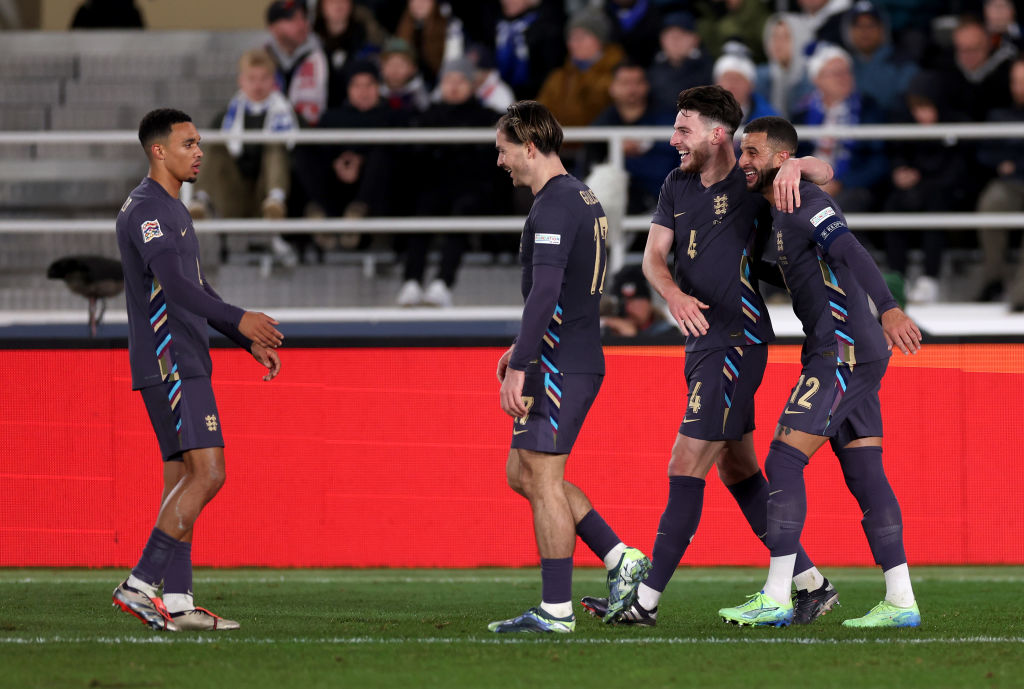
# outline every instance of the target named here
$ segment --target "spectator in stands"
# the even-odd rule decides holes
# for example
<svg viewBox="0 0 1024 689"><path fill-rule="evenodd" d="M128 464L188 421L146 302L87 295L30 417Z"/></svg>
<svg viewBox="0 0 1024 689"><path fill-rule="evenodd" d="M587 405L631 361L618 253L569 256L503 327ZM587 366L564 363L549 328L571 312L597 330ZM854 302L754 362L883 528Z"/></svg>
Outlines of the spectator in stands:
<svg viewBox="0 0 1024 689"><path fill-rule="evenodd" d="M424 80L417 70L415 54L408 42L400 38L392 38L386 42L380 56L381 96L386 105L393 110L411 113L424 111L429 105L429 94Z"/></svg>
<svg viewBox="0 0 1024 689"><path fill-rule="evenodd" d="M807 74L806 55L799 47L809 42L809 36L800 33L808 30L806 24L797 20L792 13L778 13L771 16L765 24L763 40L767 61L757 66L755 91L768 100L770 104L781 116L789 118L813 88Z"/></svg>
<svg viewBox="0 0 1024 689"><path fill-rule="evenodd" d="M1024 139L1016 139L984 142L979 148L979 161L995 177L988 182L978 199L977 210L982 213L1007 212L1024 212ZM1024 311L1024 269L1018 268L1016 277L1010 283L1011 271L1008 264L1009 250L1009 231L1001 228L985 228L979 231L979 242L984 258L982 274L985 278L985 283L978 297L979 301L992 301L1000 296L1008 282L1008 298L1013 311ZM1019 57L1012 62L1009 78L1013 104L1007 108L997 108L990 112L988 119L993 122L1024 122L1024 57Z"/></svg>
<svg viewBox="0 0 1024 689"><path fill-rule="evenodd" d="M767 4L761 0L700 0L696 5L698 17L697 28L703 39L704 46L713 57L721 57L725 52L726 44L730 41L740 41L751 51L751 60L762 61L766 58L762 53L762 36L765 23L770 12Z"/></svg>
<svg viewBox="0 0 1024 689"><path fill-rule="evenodd" d="M429 86L434 86L437 82L443 60L459 57L464 54L465 44L462 23L452 12L451 6L447 3L436 0L408 0L407 7L398 24L395 36L405 40L412 48L417 57L417 69Z"/></svg>
<svg viewBox="0 0 1024 689"><path fill-rule="evenodd" d="M565 23L564 13L550 4L544 3L539 0L501 0L502 18L496 25L495 48L495 59L503 80L511 86L517 99L532 99L536 97L545 79L551 71L564 61L566 50L562 29Z"/></svg>
<svg viewBox="0 0 1024 689"><path fill-rule="evenodd" d="M993 40L993 45L997 50L1007 43L1014 45L1018 52L1024 47L1024 33L1018 21L1015 5L1009 0L985 0L983 6L983 13L985 26Z"/></svg>
<svg viewBox="0 0 1024 689"><path fill-rule="evenodd" d="M613 103L590 124L594 126L665 126L666 131L672 127L676 113L671 110L658 110L651 105L650 86L642 66L627 59L616 66L609 91ZM655 141L632 139L623 140L624 164L629 177L627 213L648 213L656 206L659 192L667 174L679 164L679 156L675 149L664 140ZM607 146L600 142L586 146L586 166L603 161L607 156Z"/></svg>
<svg viewBox="0 0 1024 689"><path fill-rule="evenodd" d="M509 85L504 82L494 62L493 54L487 47L480 44L472 44L467 47L465 55L476 68L475 79L475 94L478 100L487 107L501 114L505 112L508 106L516 100L514 93Z"/></svg>
<svg viewBox="0 0 1024 689"><path fill-rule="evenodd" d="M983 24L975 17L965 16L959 20L953 32L953 64L948 64L943 73L945 91L956 94L972 121L984 121L992 109L1010 107L1011 100L1007 86L1009 82L1009 65L1016 52L1015 47L1009 43L1005 43L994 49L992 39Z"/></svg>
<svg viewBox="0 0 1024 689"><path fill-rule="evenodd" d="M290 158L284 143L245 143L234 138L225 144L207 145L203 165L205 172L196 184L196 193L188 209L194 219L202 219L215 215L222 218L245 218L260 217L276 220L285 217L287 196L290 188ZM237 134L247 130L285 132L298 130L298 121L288 100L275 87L275 62L264 49L254 49L243 54L239 62L238 91L231 99L226 110L217 117L213 126L225 132ZM278 235L271 237L270 249L274 258L286 267L293 267L298 262L294 250ZM221 260L227 259L227 238L222 236Z"/></svg>
<svg viewBox="0 0 1024 689"><path fill-rule="evenodd" d="M808 70L814 89L793 117L794 124L823 125L850 125L880 123L885 120L873 99L858 92L854 81L850 56L842 48L823 43L808 60ZM884 183L888 170L883 141L849 140L826 137L801 146L801 155L812 155L832 165L835 178L822 188L832 196L843 209L849 212L867 212L876 208L879 183Z"/></svg>
<svg viewBox="0 0 1024 689"><path fill-rule="evenodd" d="M843 41L853 61L853 72L858 91L872 97L889 120L904 108L903 97L910 80L919 69L913 64L896 58L890 39L888 27L880 8L870 0L860 0L842 16Z"/></svg>
<svg viewBox="0 0 1024 689"><path fill-rule="evenodd" d="M265 46L277 65L276 77L279 89L287 96L303 125L312 126L317 123L326 106L329 78L329 70L326 56L317 36L311 33L307 15L305 0L275 0L267 8L266 23L272 40Z"/></svg>
<svg viewBox="0 0 1024 689"><path fill-rule="evenodd" d="M661 15L655 3L648 0L605 0L605 10L612 27L610 41L621 46L628 57L645 68L649 67L658 49L658 38L662 26Z"/></svg>
<svg viewBox="0 0 1024 689"><path fill-rule="evenodd" d="M400 177L404 168L394 164L395 149L386 145L364 145L352 143L340 143L316 146L301 146L296 148L296 169L308 196L314 205L306 214L359 218L371 215L401 215L408 211L403 205L408 193L395 193L396 189L404 190ZM390 109L381 99L377 67L371 61L362 61L351 66L346 101L342 106L326 111L318 125L323 128L375 128L407 126L408 114ZM342 238L342 249L365 248L370 238L346 234ZM332 237L318 237L320 249L332 249L336 243Z"/></svg>
<svg viewBox="0 0 1024 689"><path fill-rule="evenodd" d="M624 267L615 277L612 292L614 296L607 306L602 302L602 313L608 312L601 320L606 334L628 337L648 337L679 332L677 326L652 302L652 293L639 265Z"/></svg>
<svg viewBox="0 0 1024 689"><path fill-rule="evenodd" d="M954 3L947 0L873 0L885 13L895 54L903 59L916 64L928 64L930 69L933 65L928 60L928 55L934 48L935 40L933 22L937 17L949 13Z"/></svg>
<svg viewBox="0 0 1024 689"><path fill-rule="evenodd" d="M536 100L547 107L562 126L587 126L612 102L609 92L613 69L626 56L618 45L609 43L610 23L602 11L593 7L586 7L573 15L567 25L565 40L569 54L564 64L551 72L541 88ZM571 148L563 147L563 153L571 152Z"/></svg>
<svg viewBox="0 0 1024 689"><path fill-rule="evenodd" d="M712 60L702 47L700 34L696 31L696 23L692 14L684 11L668 13L664 18L658 40L661 48L648 71L648 78L651 87L653 104L658 109L674 111L677 97L680 92L691 87L710 84L711 80Z"/></svg>
<svg viewBox="0 0 1024 689"><path fill-rule="evenodd" d="M799 11L796 15L797 21L805 25L800 33L809 37L810 43L800 46L800 50L807 52L808 48L813 48L811 43L822 42L839 45L842 39L840 25L842 14L852 6L852 0L797 0Z"/></svg>
<svg viewBox="0 0 1024 689"><path fill-rule="evenodd" d="M349 0L319 0L316 7L313 29L320 41L327 57L329 69L327 108L335 108L342 104L346 96L348 66L376 54L387 38L385 30L381 27L368 9Z"/></svg>
<svg viewBox="0 0 1024 689"><path fill-rule="evenodd" d="M899 140L890 142L891 189L883 207L884 212L942 212L965 210L976 195L971 193L973 153L964 143L953 137L943 139ZM907 301L914 303L933 303L939 298L939 279L947 233L941 230L889 230L885 232L888 267L905 280L907 275L909 245L920 240L924 253L923 273L906 290ZM920 72L911 80L906 93L906 105L912 121L922 127L930 127L956 119L948 99L956 94L943 94L939 77L931 72Z"/></svg>
<svg viewBox="0 0 1024 689"><path fill-rule="evenodd" d="M714 63L712 74L714 84L720 86L731 93L740 105L743 113L742 123L735 133L735 139L738 145L745 124L754 119L765 116L778 116L778 114L767 100L755 91L756 71L754 63L744 53L727 52Z"/></svg>
<svg viewBox="0 0 1024 689"><path fill-rule="evenodd" d="M487 215L492 207L496 179L491 161L493 148L490 144L459 144L445 145L428 144L416 147L414 157L416 170L425 171L417 183L416 213L420 216L458 216ZM449 233L441 236L441 262L437 276L423 289L427 257L434 235L429 233L415 233L405 236L405 259L404 282L396 300L399 306L423 305L446 307L452 306L452 291L467 243L467 233ZM441 71L440 90L441 100L415 119L420 127L492 127L496 122L499 114L480 103L474 95L475 67L467 58L460 58L444 63Z"/></svg>
<svg viewBox="0 0 1024 689"><path fill-rule="evenodd" d="M145 28L143 18L133 0L84 0L75 12L70 29L140 29Z"/></svg>

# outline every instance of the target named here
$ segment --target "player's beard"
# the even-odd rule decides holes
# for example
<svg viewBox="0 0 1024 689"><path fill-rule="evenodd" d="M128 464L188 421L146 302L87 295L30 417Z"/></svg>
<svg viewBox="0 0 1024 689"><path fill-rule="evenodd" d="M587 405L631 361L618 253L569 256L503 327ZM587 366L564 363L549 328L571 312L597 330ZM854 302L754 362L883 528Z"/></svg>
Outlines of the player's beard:
<svg viewBox="0 0 1024 689"><path fill-rule="evenodd" d="M709 148L705 143L699 147L690 148L687 160L680 164L680 168L683 172L692 173L700 173L704 166L710 158Z"/></svg>
<svg viewBox="0 0 1024 689"><path fill-rule="evenodd" d="M754 184L749 190L760 193L763 193L765 189L770 188L773 184L776 177L779 171L779 168L772 168L767 170L756 170L756 175Z"/></svg>

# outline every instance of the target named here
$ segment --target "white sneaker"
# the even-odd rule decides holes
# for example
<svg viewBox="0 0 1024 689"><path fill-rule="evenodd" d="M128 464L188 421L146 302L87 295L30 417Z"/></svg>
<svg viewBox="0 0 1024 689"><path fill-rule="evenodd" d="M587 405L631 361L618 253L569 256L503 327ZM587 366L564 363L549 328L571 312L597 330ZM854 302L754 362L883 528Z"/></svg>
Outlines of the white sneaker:
<svg viewBox="0 0 1024 689"><path fill-rule="evenodd" d="M419 283L413 280L407 280L402 286L396 298L396 302L399 306L406 307L417 306L421 304L423 300L423 291Z"/></svg>
<svg viewBox="0 0 1024 689"><path fill-rule="evenodd" d="M428 305L443 308L450 308L452 305L452 298L451 291L443 281L439 279L435 279L430 284L424 294L423 301Z"/></svg>
<svg viewBox="0 0 1024 689"><path fill-rule="evenodd" d="M908 302L917 303L934 303L938 301L939 293L939 282L934 278L927 276L921 276L915 281L913 285L907 292L907 298Z"/></svg>
<svg viewBox="0 0 1024 689"><path fill-rule="evenodd" d="M270 246L273 259L285 268L292 269L298 265L298 257L293 247L280 236L276 235L272 237Z"/></svg>

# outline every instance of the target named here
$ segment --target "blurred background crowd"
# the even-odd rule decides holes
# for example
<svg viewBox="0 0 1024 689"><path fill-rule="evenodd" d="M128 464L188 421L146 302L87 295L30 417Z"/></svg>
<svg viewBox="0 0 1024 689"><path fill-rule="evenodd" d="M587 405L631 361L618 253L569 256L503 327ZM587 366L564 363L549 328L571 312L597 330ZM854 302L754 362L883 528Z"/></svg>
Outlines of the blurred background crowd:
<svg viewBox="0 0 1024 689"><path fill-rule="evenodd" d="M665 126L663 140L626 140L627 214L647 214L654 208L661 183L679 159L668 143L677 92L701 84L718 84L732 92L743 107L745 121L773 113L806 125L908 123L928 127L943 123L1024 122L1024 41L1014 0L688 0L276 0L265 7L265 41L237 56L237 92L224 92L218 114L198 125L231 132L250 130L284 132L302 128L489 127L513 100L533 98L548 106L564 126ZM345 144L288 146L237 142L210 146L189 208L195 218L242 218L507 215L526 212L531 201L495 167L492 144L390 146ZM847 212L1024 212L1024 142L947 138L926 140L807 140L802 151L832 163L836 176L827 189ZM1014 232L995 229L973 232L892 230L864 235L900 297L912 303L1006 299L1013 310L1024 310L1024 278L1014 278ZM320 234L273 236L261 250L279 271L321 263L333 252L367 250L384 241L395 252L402 274L395 303L449 306L466 250L490 254L496 262L513 260L518 240L512 236L410 233L394 237ZM143 0L85 0L74 15L72 29L144 28ZM604 144L567 144L562 152L568 170L583 179L608 156ZM974 279L943 288L951 248L968 249L981 265ZM241 237L223 237L218 247L222 263L250 250ZM625 272L614 290L648 295L640 275ZM630 248L642 252L643 235Z"/></svg>

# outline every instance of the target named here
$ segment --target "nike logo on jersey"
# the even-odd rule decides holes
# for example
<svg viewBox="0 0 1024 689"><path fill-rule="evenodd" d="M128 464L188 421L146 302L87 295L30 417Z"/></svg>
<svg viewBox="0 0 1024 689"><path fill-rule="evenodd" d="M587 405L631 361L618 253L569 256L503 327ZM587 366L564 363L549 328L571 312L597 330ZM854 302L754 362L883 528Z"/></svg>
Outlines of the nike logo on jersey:
<svg viewBox="0 0 1024 689"><path fill-rule="evenodd" d="M677 218L685 214L685 211L679 213L675 213L673 217L676 218Z"/></svg>
<svg viewBox="0 0 1024 689"><path fill-rule="evenodd" d="M684 424L694 422L701 420L699 419L694 419L684 418L683 422Z"/></svg>
<svg viewBox="0 0 1024 689"><path fill-rule="evenodd" d="M515 436L528 432L529 429L523 429L521 430L514 430L513 432L513 436Z"/></svg>
<svg viewBox="0 0 1024 689"><path fill-rule="evenodd" d="M796 414L801 414L805 412L803 411L786 409L784 412L785 415Z"/></svg>
<svg viewBox="0 0 1024 689"><path fill-rule="evenodd" d="M185 236L187 231L187 227L183 228L182 228L180 232L181 232L181 236Z"/></svg>

